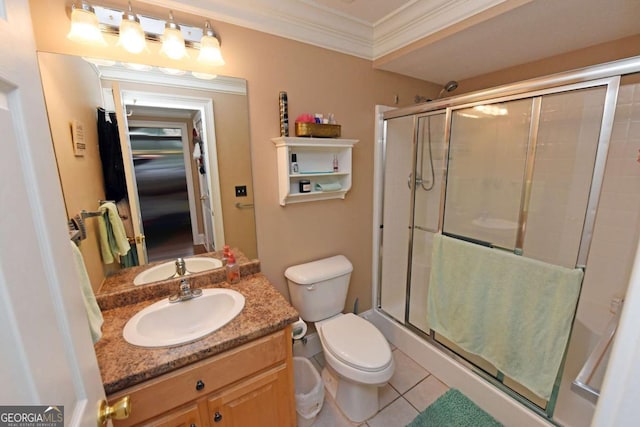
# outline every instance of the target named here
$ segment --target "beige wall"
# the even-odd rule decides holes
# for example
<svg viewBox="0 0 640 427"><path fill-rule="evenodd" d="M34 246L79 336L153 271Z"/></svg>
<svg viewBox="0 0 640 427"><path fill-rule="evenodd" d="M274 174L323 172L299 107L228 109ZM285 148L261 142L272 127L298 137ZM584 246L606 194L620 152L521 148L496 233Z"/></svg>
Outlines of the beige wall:
<svg viewBox="0 0 640 427"><path fill-rule="evenodd" d="M105 197L96 126L96 107L102 104L100 82L98 77L90 65L80 58L40 53L38 59L54 148L68 217L71 218L82 210L93 211L97 210L99 201ZM87 239L81 242L80 247L93 288L97 289L102 282L105 272L101 261L97 236L97 222L95 218L89 218L85 221L87 229ZM71 133L71 122L79 119L84 125L86 150L83 158L74 155Z"/></svg>
<svg viewBox="0 0 640 427"><path fill-rule="evenodd" d="M455 93L458 94L487 88L551 74L630 57L640 55L640 34L633 36L601 44L532 62L527 63L494 72L460 81L459 87Z"/></svg>
<svg viewBox="0 0 640 427"><path fill-rule="evenodd" d="M354 270L346 308L351 310L355 297L359 298L361 311L371 307L371 280L374 108L376 104L393 105L395 94L399 97L399 106L411 105L414 95L435 96L441 88L437 85L372 69L372 62L297 42L228 24L215 22L215 16L209 16L223 40L222 47L227 65L216 71L220 74L244 78L248 81L251 145L258 247L263 272L282 293L288 294L283 273L288 266L335 254L344 254L354 263ZM346 199L305 203L281 207L278 202L277 189L276 150L269 138L279 136L278 105L278 91L288 91L290 119L304 112L333 112L342 127L342 136L361 140L353 152L353 186ZM157 46L152 46L149 53L137 58L117 48L90 48L67 41L68 21L64 0L32 1L32 17L38 50L118 59L177 67L156 55ZM176 21L202 26L202 18L176 13ZM169 11L136 2L138 9L161 17ZM204 70L192 62L187 62L183 68ZM109 3L126 4L122 1Z"/></svg>

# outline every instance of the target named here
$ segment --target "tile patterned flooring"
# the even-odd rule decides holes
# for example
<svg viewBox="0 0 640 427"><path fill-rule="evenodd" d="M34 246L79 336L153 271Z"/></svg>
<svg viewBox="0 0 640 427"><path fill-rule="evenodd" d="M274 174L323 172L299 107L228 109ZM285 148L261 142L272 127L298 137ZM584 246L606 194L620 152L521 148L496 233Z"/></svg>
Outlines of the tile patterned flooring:
<svg viewBox="0 0 640 427"><path fill-rule="evenodd" d="M325 400L321 411L316 418L313 427L404 427L409 423L422 411L448 390L448 386L441 382L400 350L391 346L394 359L396 366L394 374L388 384L381 388L379 393L380 409L377 414L363 423L351 423L339 410L328 392L325 392ZM320 373L325 363L323 353L318 353L309 359Z"/></svg>

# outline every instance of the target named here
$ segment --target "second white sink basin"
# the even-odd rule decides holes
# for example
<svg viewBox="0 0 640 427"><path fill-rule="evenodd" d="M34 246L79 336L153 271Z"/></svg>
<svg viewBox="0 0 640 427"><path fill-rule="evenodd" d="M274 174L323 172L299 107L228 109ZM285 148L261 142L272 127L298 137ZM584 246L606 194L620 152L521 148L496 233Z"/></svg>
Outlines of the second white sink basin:
<svg viewBox="0 0 640 427"><path fill-rule="evenodd" d="M185 344L196 340L224 326L241 312L245 303L245 297L238 292L230 289L215 288L213 289L203 289L202 295L196 298L182 302L170 303L168 299L164 299L149 306L139 312L128 321L123 330L123 336L126 341L137 346L148 347L164 347Z"/></svg>
<svg viewBox="0 0 640 427"><path fill-rule="evenodd" d="M134 285L140 285L170 279L176 272L175 260L172 260L147 269L138 274L134 279ZM222 261L215 258L205 257L184 258L186 266L187 274L191 274L222 267Z"/></svg>

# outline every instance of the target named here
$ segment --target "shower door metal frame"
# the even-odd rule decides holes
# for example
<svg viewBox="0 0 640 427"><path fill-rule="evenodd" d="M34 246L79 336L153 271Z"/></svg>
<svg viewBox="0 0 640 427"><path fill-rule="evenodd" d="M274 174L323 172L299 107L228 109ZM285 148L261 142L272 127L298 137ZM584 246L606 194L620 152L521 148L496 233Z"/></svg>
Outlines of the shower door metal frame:
<svg viewBox="0 0 640 427"><path fill-rule="evenodd" d="M447 157L444 161L438 225L438 231L442 232L444 220L444 206L445 202L451 131L451 120L453 111L481 104L504 102L519 99L532 98L533 106L538 115L535 120L539 123L539 101L536 109L535 97L595 87L605 87L604 101L601 124L583 228L576 263L577 267L585 268L595 225L595 217L603 181L610 139L612 131L618 92L622 75L640 72L640 56L628 59L530 80L432 102L422 105L389 111L383 114L385 130L383 148L383 158L386 158L386 120L413 115L414 119L413 169L414 177L417 156L418 120L422 117L438 114L445 110L445 150ZM409 318L411 287L411 272L416 183L413 184L411 195L409 250L406 285L404 322L396 321L442 350L455 360L477 373L503 391L546 419L551 420L559 391L555 391L545 410L506 386L496 378L486 373L451 350L436 341L433 332L427 333L410 323ZM395 321L381 306L382 281L378 280L377 286L376 309ZM527 207L524 201L521 207L518 235L524 231L523 215L522 209ZM527 169L522 192L531 191L525 179L531 176L532 169ZM535 156L535 147L528 147L528 157ZM381 263L379 263L378 279L381 279ZM517 239L523 244L524 234ZM381 200L384 204L384 186ZM381 223L385 223L382 216ZM568 341L565 356L569 345Z"/></svg>

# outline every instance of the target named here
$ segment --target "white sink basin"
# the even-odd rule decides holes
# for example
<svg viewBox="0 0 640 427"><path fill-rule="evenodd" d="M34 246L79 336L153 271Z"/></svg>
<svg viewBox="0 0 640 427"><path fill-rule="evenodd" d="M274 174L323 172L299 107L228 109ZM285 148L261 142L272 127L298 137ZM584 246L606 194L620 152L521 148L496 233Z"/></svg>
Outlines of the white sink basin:
<svg viewBox="0 0 640 427"><path fill-rule="evenodd" d="M134 285L142 285L163 280L166 280L174 276L176 272L175 260L172 260L147 269L138 274L134 279ZM213 269L222 267L222 261L214 258L206 257L195 257L191 258L185 258L184 260L186 264L187 275Z"/></svg>
<svg viewBox="0 0 640 427"><path fill-rule="evenodd" d="M213 288L215 289L204 289L202 295L196 298L181 302L171 303L166 299L155 303L140 311L129 320L125 326L123 332L124 339L131 344L143 347L161 347L179 345L189 343L217 330L229 322L241 312L245 303L245 299L243 295L236 291L229 289Z"/></svg>

